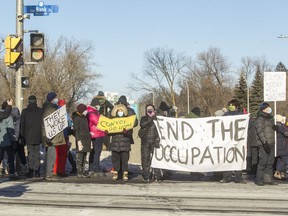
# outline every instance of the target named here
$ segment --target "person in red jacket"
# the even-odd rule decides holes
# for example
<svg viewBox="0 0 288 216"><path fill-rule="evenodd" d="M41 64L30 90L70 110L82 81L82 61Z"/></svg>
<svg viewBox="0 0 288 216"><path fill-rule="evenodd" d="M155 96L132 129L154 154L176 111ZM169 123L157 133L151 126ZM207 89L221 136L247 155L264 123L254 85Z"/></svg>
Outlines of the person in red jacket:
<svg viewBox="0 0 288 216"><path fill-rule="evenodd" d="M65 170L67 157L68 145L67 143L69 140L68 134L66 132L64 128L63 134L64 134L65 141L66 142L61 145L59 145L55 147L56 153L56 158L54 166L54 174L61 177L65 177L67 176ZM62 99L58 101L58 108L60 108L65 105L66 105L66 101L63 99Z"/></svg>
<svg viewBox="0 0 288 216"><path fill-rule="evenodd" d="M100 102L97 98L93 98L95 99L92 99L91 103L87 108L87 116L89 124L89 127L93 148L90 155L89 161L90 167L90 171L92 171L91 177L97 177L105 175L101 172L100 162L100 158L102 150L105 134L104 132L99 130L96 128L99 120L100 115L99 111L100 107Z"/></svg>

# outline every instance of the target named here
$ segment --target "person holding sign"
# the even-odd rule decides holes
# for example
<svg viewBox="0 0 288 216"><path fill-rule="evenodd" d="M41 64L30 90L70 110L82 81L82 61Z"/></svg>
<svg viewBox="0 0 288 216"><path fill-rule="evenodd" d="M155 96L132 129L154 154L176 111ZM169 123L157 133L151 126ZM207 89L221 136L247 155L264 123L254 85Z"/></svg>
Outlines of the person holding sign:
<svg viewBox="0 0 288 216"><path fill-rule="evenodd" d="M138 135L141 139L141 157L142 173L143 181L147 183L149 181L152 156L153 156L154 148L159 148L160 139L157 130L154 120L156 120L156 111L154 105L150 104L149 103L146 107L146 115L141 118L140 123L140 127L141 127L138 133ZM157 182L161 182L161 173L160 169L155 168L153 169L154 173L155 181Z"/></svg>
<svg viewBox="0 0 288 216"><path fill-rule="evenodd" d="M133 133L132 129L128 130L124 129L123 127L123 131L119 133L116 133L110 134L112 137L111 143L112 159L113 168L114 168L113 174L114 174L112 179L117 181L120 170L124 173L122 177L123 181L127 181L128 179L128 167L129 153L131 150L131 143L132 133ZM115 105L111 113L111 117L114 118L124 118L128 116L128 111L127 107L123 104L119 104Z"/></svg>
<svg viewBox="0 0 288 216"><path fill-rule="evenodd" d="M228 112L225 113L224 116L238 115L242 115L243 114L240 110L240 104L238 100L234 99L232 99L232 100L228 102ZM233 173L232 171L227 171L223 172L223 179L219 181L221 182L219 183L228 183L231 181ZM234 171L235 175L235 183L239 183L246 184L247 182L247 181L243 179L242 175L242 171Z"/></svg>
<svg viewBox="0 0 288 216"><path fill-rule="evenodd" d="M275 149L275 142L273 126L274 124L273 120L272 109L268 103L264 102L260 105L255 122L255 127L257 135L257 143L259 147L259 161L257 169L256 180L255 184L259 186L264 186L264 184L273 185L277 185L276 183L272 182L273 170L274 159Z"/></svg>
<svg viewBox="0 0 288 216"><path fill-rule="evenodd" d="M58 124L59 117L58 115L52 116L50 115L59 109L58 108L58 100L57 95L55 92L51 92L47 94L46 99L42 107L43 109L43 116L42 137L42 142L43 144L46 148L45 169L44 178L46 180L56 180L58 179L57 175L53 172L54 170L54 166L56 158L56 153L55 146L61 145L65 145L66 143L63 132L63 130L56 134L53 134L51 138L47 137L45 128L44 119L49 116L51 116L49 120L49 125L52 129L53 128L51 131L52 134L54 130L54 123Z"/></svg>
<svg viewBox="0 0 288 216"><path fill-rule="evenodd" d="M84 169L87 155L91 150L91 143L90 132L88 122L88 120L85 113L87 113L87 107L83 104L79 104L77 107L77 112L73 113L72 117L73 119L75 135L77 147L76 161L77 171L77 177L80 178L86 178L91 177L85 173Z"/></svg>

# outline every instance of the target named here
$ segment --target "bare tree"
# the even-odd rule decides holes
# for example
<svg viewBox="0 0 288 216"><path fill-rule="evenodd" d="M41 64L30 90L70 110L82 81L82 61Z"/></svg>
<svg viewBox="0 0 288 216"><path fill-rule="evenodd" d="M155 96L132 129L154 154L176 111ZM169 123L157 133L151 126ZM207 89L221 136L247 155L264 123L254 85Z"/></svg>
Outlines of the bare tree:
<svg viewBox="0 0 288 216"><path fill-rule="evenodd" d="M219 48L211 48L198 54L195 61L190 60L189 65L189 70L185 76L188 82L190 95L189 101L192 106L199 106L202 108L204 115L213 115L216 110L225 106L227 102L232 96L232 89L229 83L231 79L229 75L229 65L224 57L220 52ZM180 88L185 89L185 82L184 79L181 83ZM185 90L182 90L182 95L185 95ZM180 101L186 101L184 98Z"/></svg>
<svg viewBox="0 0 288 216"><path fill-rule="evenodd" d="M137 90L155 91L155 89L160 88L164 97L166 97L172 105L176 106L175 87L177 80L181 74L185 71L187 66L186 63L186 57L182 53L177 54L173 49L155 48L145 52L144 57L145 63L144 67L145 67L144 71L143 76L135 75L137 74L132 75L132 79L137 82L131 86L132 89Z"/></svg>
<svg viewBox="0 0 288 216"><path fill-rule="evenodd" d="M87 42L85 43L71 39L60 37L55 44L50 44L46 38L46 45L45 60L35 65L25 65L24 75L30 77L30 88L23 91L24 102L31 93L37 96L39 103L43 102L47 93L51 91L57 92L59 98L66 98L68 108L76 102L82 99L83 100L91 94L95 93L97 86L96 82L101 76L101 75L92 71L93 62L91 56L93 56L93 46ZM1 82L10 87L11 93L12 91L14 96L14 87L11 83L11 79L7 76L8 72L0 68Z"/></svg>

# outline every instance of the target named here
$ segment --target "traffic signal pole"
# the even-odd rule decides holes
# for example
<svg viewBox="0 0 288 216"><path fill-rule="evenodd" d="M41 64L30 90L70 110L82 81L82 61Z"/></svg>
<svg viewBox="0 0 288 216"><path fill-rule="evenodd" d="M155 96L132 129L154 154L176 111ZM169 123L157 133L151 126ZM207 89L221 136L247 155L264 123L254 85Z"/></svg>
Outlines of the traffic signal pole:
<svg viewBox="0 0 288 216"><path fill-rule="evenodd" d="M21 78L23 74L24 70L24 59L23 61L24 53L23 45L24 43L24 0L16 0L16 35L22 39L22 43L19 45L18 52L22 52L21 59L16 63L15 72L15 102L17 109L18 107L21 112L23 108L23 93L21 85Z"/></svg>

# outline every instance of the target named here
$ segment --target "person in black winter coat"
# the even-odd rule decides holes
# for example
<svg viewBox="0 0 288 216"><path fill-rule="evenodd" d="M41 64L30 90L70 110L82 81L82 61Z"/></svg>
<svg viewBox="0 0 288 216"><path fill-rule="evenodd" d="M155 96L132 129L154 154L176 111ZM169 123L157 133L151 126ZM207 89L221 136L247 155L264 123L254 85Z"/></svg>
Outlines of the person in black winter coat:
<svg viewBox="0 0 288 216"><path fill-rule="evenodd" d="M133 133L132 129L128 130L124 128L122 132L118 133L110 134L112 137L111 144L112 158L112 162L114 170L113 173L114 175L112 179L117 181L119 172L122 171L123 173L123 178L122 176L123 181L127 181L128 179L128 169L129 153L131 150L131 143L132 133ZM111 113L112 118L116 118L114 117L120 118L129 116L127 107L123 104L117 104L119 105L115 105Z"/></svg>
<svg viewBox="0 0 288 216"><path fill-rule="evenodd" d="M232 99L232 100L228 102L228 112L227 112L222 116L230 116L237 115L241 115L243 114L240 110L240 104L238 100L234 99ZM231 180L233 172L231 171L227 171L223 172L223 179L219 181L221 182L219 183L229 183ZM245 184L248 182L244 180L242 176L242 171L234 171L235 173L235 183L240 183Z"/></svg>
<svg viewBox="0 0 288 216"><path fill-rule="evenodd" d="M277 157L276 166L276 170L274 174L274 178L282 180L284 180L286 176L286 164L288 161L288 127L284 124L286 123L286 119L285 117L280 115L276 115L276 122L277 124L273 126L273 128L277 133L277 151L276 155Z"/></svg>
<svg viewBox="0 0 288 216"><path fill-rule="evenodd" d="M42 120L43 110L37 106L37 100L36 96L32 95L28 97L28 104L27 108L23 109L21 114L20 121L20 136L24 139L24 143L27 145L28 155L28 166L29 170L27 174L28 179L29 178L36 177L40 177L40 145L42 142Z"/></svg>
<svg viewBox="0 0 288 216"><path fill-rule="evenodd" d="M256 180L255 184L259 186L263 186L264 184L273 185L277 184L272 181L275 150L275 137L273 127L274 123L273 122L272 109L268 103L265 102L260 105L260 109L257 115L255 122L255 127L257 135L257 143L259 147L259 161L257 169Z"/></svg>
<svg viewBox="0 0 288 216"><path fill-rule="evenodd" d="M156 112L155 108L152 104L148 104L146 107L146 115L141 118L140 123L140 127L141 127L138 134L141 139L141 159L142 171L143 181L145 182L149 182L151 163L152 157L154 150L154 148L159 148L160 139L157 130L155 123L152 121L156 120ZM155 181L161 182L161 171L158 169L154 169Z"/></svg>
<svg viewBox="0 0 288 216"><path fill-rule="evenodd" d="M77 173L77 177L82 178L90 177L84 171L85 163L87 162L86 157L87 159L87 155L91 150L91 140L89 127L87 118L85 114L83 114L87 108L84 104L79 104L77 107L77 112L73 113L72 117L73 121L77 149L76 160Z"/></svg>

